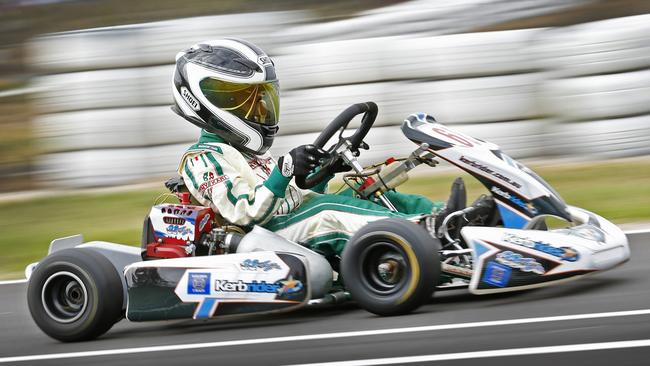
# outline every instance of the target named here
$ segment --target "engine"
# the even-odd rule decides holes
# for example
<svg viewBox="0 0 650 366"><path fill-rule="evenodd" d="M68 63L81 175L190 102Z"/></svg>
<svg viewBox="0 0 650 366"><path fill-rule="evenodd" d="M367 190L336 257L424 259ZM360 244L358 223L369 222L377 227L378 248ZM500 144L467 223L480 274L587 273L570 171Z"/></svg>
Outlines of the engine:
<svg viewBox="0 0 650 366"><path fill-rule="evenodd" d="M206 243L212 241L211 235L214 223L215 213L207 207L183 204L161 204L153 206L144 224L142 246L142 255L144 259L174 258L209 254L209 247Z"/></svg>
<svg viewBox="0 0 650 366"><path fill-rule="evenodd" d="M333 275L331 266L326 258L296 243L287 240L276 234L256 225L247 235L240 227L221 222L223 218L217 219L218 214L210 208L190 204L188 193L178 193L179 203L166 203L153 206L144 222L141 253L143 260L148 260L243 253L264 252L281 252L297 254L307 262L312 296L322 297L330 291ZM250 260L239 257L231 257L237 261L232 263L249 272L266 271L265 266L275 264L268 261Z"/></svg>

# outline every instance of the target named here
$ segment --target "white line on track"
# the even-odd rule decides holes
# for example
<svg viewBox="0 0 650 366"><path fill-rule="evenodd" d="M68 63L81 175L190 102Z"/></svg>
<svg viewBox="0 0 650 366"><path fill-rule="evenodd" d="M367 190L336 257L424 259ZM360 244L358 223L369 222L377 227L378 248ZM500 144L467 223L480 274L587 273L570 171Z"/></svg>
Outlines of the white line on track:
<svg viewBox="0 0 650 366"><path fill-rule="evenodd" d="M17 284L26 283L27 281L27 279L19 279L17 280L10 280L0 281L0 285L6 285Z"/></svg>
<svg viewBox="0 0 650 366"><path fill-rule="evenodd" d="M401 364L421 362L443 361L471 359L495 357L516 356L556 353L603 350L642 347L646 347L650 346L650 339L641 340L610 342L566 345L508 349L454 353L399 357L358 360L292 365L295 366L360 366Z"/></svg>
<svg viewBox="0 0 650 366"><path fill-rule="evenodd" d="M316 340L384 335L402 333L410 333L482 327L515 325L537 323L591 319L646 315L650 315L650 308L637 310L569 315L544 317L501 320L464 323L435 325L415 327L342 332L266 338L224 341L188 344L165 345L103 350L18 356L0 358L0 363L89 357L156 352L211 348L287 342L309 341Z"/></svg>

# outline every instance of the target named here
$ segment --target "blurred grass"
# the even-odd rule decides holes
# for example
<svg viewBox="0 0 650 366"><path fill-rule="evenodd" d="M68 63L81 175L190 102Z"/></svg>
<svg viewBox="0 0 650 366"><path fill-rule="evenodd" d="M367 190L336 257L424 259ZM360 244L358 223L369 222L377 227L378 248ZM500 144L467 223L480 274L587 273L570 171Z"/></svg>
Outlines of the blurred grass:
<svg viewBox="0 0 650 366"><path fill-rule="evenodd" d="M25 264L39 260L46 254L50 241L55 238L82 233L87 241L102 240L139 246L142 221L156 197L165 191L161 183L161 189L154 189L112 193L85 193L17 202L0 202L0 278L21 278ZM593 211L617 223L650 221L650 159L636 159L585 165L573 165L532 167L561 193L568 203ZM423 194L435 200L446 200L452 179L459 175L463 176L468 188L468 198L470 202L481 193L487 192L470 176L455 170L427 176L415 176L399 190L404 192ZM332 184L333 188L337 188L339 184Z"/></svg>
<svg viewBox="0 0 650 366"><path fill-rule="evenodd" d="M635 159L584 164L572 164L557 166L542 166L530 165L534 170L559 192L568 204L592 211L617 223L626 223L644 221L650 221L650 159ZM450 177L462 176L468 189L468 204L480 194L488 193L486 189L472 177L465 173L460 173L456 170L448 175L438 175L426 178L414 178L399 190L408 193L419 193L435 200L446 200L449 193Z"/></svg>
<svg viewBox="0 0 650 366"><path fill-rule="evenodd" d="M142 222L154 200L159 194L164 192L164 186L159 190L150 190L99 194L95 193L36 199L27 201L0 203L0 250L3 254L0 258L0 277L19 277L26 264L39 260L46 254L50 241L56 238L82 233L86 240L102 240L135 245L139 245Z"/></svg>

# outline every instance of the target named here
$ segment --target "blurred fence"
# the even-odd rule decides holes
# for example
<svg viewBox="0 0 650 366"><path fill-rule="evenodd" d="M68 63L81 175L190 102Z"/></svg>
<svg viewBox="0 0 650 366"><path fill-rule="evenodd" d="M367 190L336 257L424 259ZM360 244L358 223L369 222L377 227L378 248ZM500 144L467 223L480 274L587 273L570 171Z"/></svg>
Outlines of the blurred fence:
<svg viewBox="0 0 650 366"><path fill-rule="evenodd" d="M514 157L538 157L552 155L605 158L648 154L650 146L650 15L614 19L562 28L436 35L437 24L430 23L415 34L398 25L393 14L375 11L351 22L364 29L382 19L395 26L385 28L385 34L362 34L364 38L351 39L352 25L342 34L326 24L302 25L308 15L301 12L258 13L188 19L50 35L32 41L33 64L42 74L35 82L39 118L34 121L43 154L39 164L40 178L58 186L88 186L120 184L173 174L182 152L199 135L196 128L168 110L172 100L170 83L174 53L198 41L225 36L241 37L257 43L276 60L282 87L281 128L272 152L278 155L299 144L312 141L318 131L349 104L372 99L381 107L376 126L367 139L373 150L362 155L365 162L407 153L415 147L399 133L399 124L408 114L421 111L433 114L438 120L471 135L493 141ZM460 4L487 3L473 0ZM416 16L410 7L405 15ZM554 2L556 7L568 2Z"/></svg>

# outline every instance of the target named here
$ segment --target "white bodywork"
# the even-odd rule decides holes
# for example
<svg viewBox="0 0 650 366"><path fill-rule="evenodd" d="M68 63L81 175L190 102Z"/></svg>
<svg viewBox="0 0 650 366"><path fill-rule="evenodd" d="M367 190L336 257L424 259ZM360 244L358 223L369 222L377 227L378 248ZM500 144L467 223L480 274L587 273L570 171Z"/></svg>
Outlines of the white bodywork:
<svg viewBox="0 0 650 366"><path fill-rule="evenodd" d="M612 268L628 260L630 253L626 236L618 227L598 215L576 207L568 206L555 190L528 168L500 151L497 145L456 132L437 122L430 116L421 113L409 116L404 122L402 128L406 136L417 143L426 143L431 147L430 152L475 176L488 190L492 196L504 227L466 226L460 232L473 254L471 263L472 273L469 288L473 294L483 294L519 290L544 286ZM548 231L541 221L548 216L558 217L567 221L568 228Z"/></svg>
<svg viewBox="0 0 650 366"><path fill-rule="evenodd" d="M138 270L150 268L160 269L164 268L179 269L185 271L175 286L174 293L184 303L197 303L194 319L212 316L219 304L231 302L238 303L275 303L284 302L299 305L306 303L310 298L309 291L310 287L300 281L289 276L291 268L281 260L275 252L262 251L247 253L236 253L225 255L166 259L137 262L125 267L124 272L127 277ZM308 292L304 295L305 301L280 300L275 298L280 294L303 289ZM128 305L126 317L131 320Z"/></svg>
<svg viewBox="0 0 650 366"><path fill-rule="evenodd" d="M503 161L491 152L499 150L499 146L493 143L476 139L451 129L439 123L426 123L410 127L453 146L450 148L433 151L435 155L473 174L483 177L500 185L504 185L508 188L529 199L535 198L549 194L549 190L536 180L521 176L521 170L514 161Z"/></svg>
<svg viewBox="0 0 650 366"><path fill-rule="evenodd" d="M462 229L461 234L473 251L473 275L468 289L475 294L485 294L521 290L546 286L580 277L598 271L608 270L629 260L630 252L628 241L622 230L600 216L579 208L568 206L573 219L582 225L565 229L547 231L470 226ZM502 279L502 286L487 288L480 288L482 282L500 283L490 278L486 268L490 262L497 262L508 269L500 275L505 275L511 272L528 272L535 275L528 276L525 284L510 284L507 279ZM514 262L503 253L519 253ZM543 266L538 261L553 264Z"/></svg>

